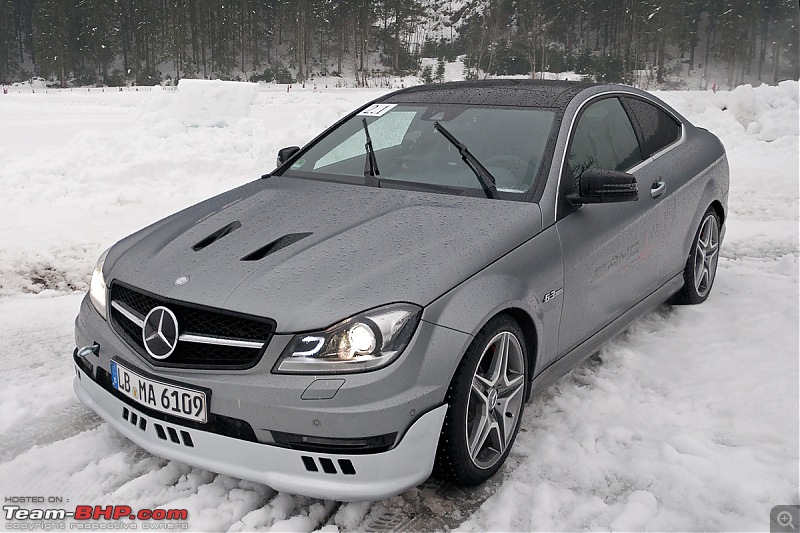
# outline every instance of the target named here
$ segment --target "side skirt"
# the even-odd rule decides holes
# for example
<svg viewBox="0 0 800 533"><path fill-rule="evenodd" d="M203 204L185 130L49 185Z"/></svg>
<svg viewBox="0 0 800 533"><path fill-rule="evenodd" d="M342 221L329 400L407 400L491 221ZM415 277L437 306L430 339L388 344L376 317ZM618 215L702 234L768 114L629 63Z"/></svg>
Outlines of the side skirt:
<svg viewBox="0 0 800 533"><path fill-rule="evenodd" d="M632 323L643 315L653 310L666 301L683 286L684 281L682 273L676 276L598 332L578 346L543 369L533 380L530 387L531 396L547 388L583 361L592 355L606 342L623 331Z"/></svg>

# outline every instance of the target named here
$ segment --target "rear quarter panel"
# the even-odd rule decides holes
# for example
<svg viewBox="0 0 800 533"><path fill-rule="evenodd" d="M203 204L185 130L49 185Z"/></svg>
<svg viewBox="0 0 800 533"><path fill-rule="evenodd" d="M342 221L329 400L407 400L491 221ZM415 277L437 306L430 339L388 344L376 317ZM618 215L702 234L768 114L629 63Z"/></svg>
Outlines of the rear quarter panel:
<svg viewBox="0 0 800 533"><path fill-rule="evenodd" d="M678 190L674 200L675 204L676 222L674 245L681 261L679 266L682 268L687 258L697 229L705 212L712 203L718 202L722 209L723 225L727 216L729 188L729 166L723 145L715 135L703 129L690 126L687 130L687 141L676 153L674 158L664 162L665 166L679 165L681 175L685 181Z"/></svg>

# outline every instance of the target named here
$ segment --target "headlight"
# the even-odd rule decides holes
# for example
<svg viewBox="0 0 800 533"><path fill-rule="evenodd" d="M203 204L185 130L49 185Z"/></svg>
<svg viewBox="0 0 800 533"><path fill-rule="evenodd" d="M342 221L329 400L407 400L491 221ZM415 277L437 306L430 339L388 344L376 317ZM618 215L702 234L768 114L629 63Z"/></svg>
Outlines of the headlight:
<svg viewBox="0 0 800 533"><path fill-rule="evenodd" d="M362 372L382 367L393 361L406 347L413 335L420 318L421 308L413 304L397 303L370 310L345 320L323 331L296 335L289 343L281 355L274 369L278 373L307 373L316 374Z"/></svg>
<svg viewBox="0 0 800 533"><path fill-rule="evenodd" d="M97 310L104 319L106 318L107 300L107 289L104 276L102 271L108 250L102 253L98 259L93 272L91 280L89 293L91 301Z"/></svg>

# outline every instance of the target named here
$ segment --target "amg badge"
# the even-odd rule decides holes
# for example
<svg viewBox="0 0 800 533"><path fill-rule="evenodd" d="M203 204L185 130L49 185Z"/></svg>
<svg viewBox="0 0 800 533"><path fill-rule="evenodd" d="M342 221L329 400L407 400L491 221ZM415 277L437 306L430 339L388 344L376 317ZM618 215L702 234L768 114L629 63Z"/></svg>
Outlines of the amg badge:
<svg viewBox="0 0 800 533"><path fill-rule="evenodd" d="M553 290L544 295L543 299L543 303L545 303L554 298L558 295L563 292L563 288L558 288L560 289Z"/></svg>

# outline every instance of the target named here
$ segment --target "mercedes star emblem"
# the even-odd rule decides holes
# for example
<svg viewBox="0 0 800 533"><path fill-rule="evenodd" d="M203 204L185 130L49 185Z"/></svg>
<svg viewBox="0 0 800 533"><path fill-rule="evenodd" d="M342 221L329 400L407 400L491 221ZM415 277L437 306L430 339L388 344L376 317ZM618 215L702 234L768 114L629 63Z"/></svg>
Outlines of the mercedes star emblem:
<svg viewBox="0 0 800 533"><path fill-rule="evenodd" d="M167 308L162 306L157 306L150 310L144 321L144 326L142 331L144 346L149 355L156 359L163 360L170 356L174 351L177 345L179 335L177 318L173 312Z"/></svg>

